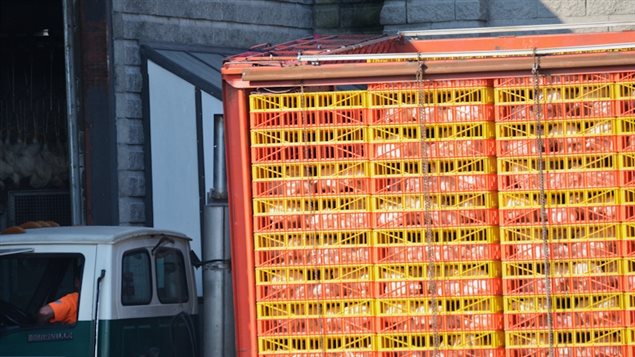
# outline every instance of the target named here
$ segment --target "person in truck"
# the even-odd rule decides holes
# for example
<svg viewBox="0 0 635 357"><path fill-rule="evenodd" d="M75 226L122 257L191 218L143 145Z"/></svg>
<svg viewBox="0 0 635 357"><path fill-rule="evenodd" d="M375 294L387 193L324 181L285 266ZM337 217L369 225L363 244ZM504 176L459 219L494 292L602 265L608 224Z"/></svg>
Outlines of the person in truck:
<svg viewBox="0 0 635 357"><path fill-rule="evenodd" d="M38 312L37 317L39 323L59 323L71 325L77 323L78 311L79 293L81 281L79 274L74 274L74 291L67 294L58 299L47 304L41 307ZM81 269L77 269L77 271L81 271Z"/></svg>

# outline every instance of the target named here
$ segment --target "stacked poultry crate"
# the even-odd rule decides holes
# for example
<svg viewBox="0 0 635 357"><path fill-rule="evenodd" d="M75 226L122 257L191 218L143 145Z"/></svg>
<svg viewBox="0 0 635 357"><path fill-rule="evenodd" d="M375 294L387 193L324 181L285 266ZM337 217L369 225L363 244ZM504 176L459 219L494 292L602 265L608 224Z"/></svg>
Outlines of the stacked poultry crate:
<svg viewBox="0 0 635 357"><path fill-rule="evenodd" d="M503 354L502 310L495 164L495 149L492 90L485 80L465 80L369 85L369 128L370 178L373 245L377 254L374 275L376 286L377 343L379 356L494 356Z"/></svg>
<svg viewBox="0 0 635 357"><path fill-rule="evenodd" d="M544 355L552 351L557 356L623 356L626 343L623 285L622 280L622 249L619 234L620 230L617 122L614 109L612 76L607 74L566 75L517 77L497 79L495 83L497 149L506 348L510 357Z"/></svg>
<svg viewBox="0 0 635 357"><path fill-rule="evenodd" d="M370 190L365 91L297 93L271 95L250 95L250 121L256 286L257 329L259 355L274 356L321 356L326 355L373 356L375 348L374 304L372 298L372 283L373 279L370 219Z"/></svg>
<svg viewBox="0 0 635 357"><path fill-rule="evenodd" d="M622 235L624 251L623 267L625 276L624 282L626 311L627 342L628 356L635 356L635 319L635 72L615 73L615 88L616 110L618 126L618 139L619 151L618 155L622 212Z"/></svg>

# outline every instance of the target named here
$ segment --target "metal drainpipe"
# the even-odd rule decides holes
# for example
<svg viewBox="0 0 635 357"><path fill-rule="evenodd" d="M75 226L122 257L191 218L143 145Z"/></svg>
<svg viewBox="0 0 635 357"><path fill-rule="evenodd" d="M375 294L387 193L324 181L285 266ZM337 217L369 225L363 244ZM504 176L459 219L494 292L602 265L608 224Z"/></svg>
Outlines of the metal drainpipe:
<svg viewBox="0 0 635 357"><path fill-rule="evenodd" d="M73 0L63 0L64 42L65 68L66 94L67 116L68 143L69 167L70 194L71 204L71 217L73 225L80 225L84 223L80 169L78 140L77 109L75 95L76 92L74 56L74 30L75 24L72 6Z"/></svg>
<svg viewBox="0 0 635 357"><path fill-rule="evenodd" d="M212 193L212 198L217 200L222 199L227 199L226 168L225 144L224 129L224 118L222 114L216 114L214 117L214 164L213 181L214 189Z"/></svg>
<svg viewBox="0 0 635 357"><path fill-rule="evenodd" d="M222 200L227 198L226 185L225 154L223 115L216 115L214 125L214 189L209 195L207 204L204 211L203 247L203 292L204 296L203 317L203 356L229 356L234 355L235 346L234 341L233 302L231 278L228 207L227 202Z"/></svg>

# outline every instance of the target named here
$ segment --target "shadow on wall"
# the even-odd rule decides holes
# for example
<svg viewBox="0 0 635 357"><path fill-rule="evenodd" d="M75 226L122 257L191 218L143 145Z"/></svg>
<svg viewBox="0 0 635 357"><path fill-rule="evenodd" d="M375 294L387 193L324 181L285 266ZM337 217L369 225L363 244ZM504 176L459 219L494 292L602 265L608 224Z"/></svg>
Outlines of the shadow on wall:
<svg viewBox="0 0 635 357"><path fill-rule="evenodd" d="M380 15L380 22L384 29L384 33L390 34L405 30L416 30L503 26L593 22L622 21L631 20L635 12L635 2L631 5L624 6L624 1L614 0L602 1L598 0L578 1L548 0L421 0L417 1L401 0L385 0ZM588 29L575 30L576 32L607 31L607 27ZM561 30L561 33L571 31Z"/></svg>

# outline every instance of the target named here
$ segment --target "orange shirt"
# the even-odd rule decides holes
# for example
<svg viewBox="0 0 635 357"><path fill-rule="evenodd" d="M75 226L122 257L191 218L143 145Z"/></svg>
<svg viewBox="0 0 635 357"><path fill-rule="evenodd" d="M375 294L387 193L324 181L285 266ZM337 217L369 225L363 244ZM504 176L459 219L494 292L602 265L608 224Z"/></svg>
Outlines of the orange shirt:
<svg viewBox="0 0 635 357"><path fill-rule="evenodd" d="M67 324L75 324L77 320L78 300L79 295L77 292L73 292L66 295L55 301L48 304L53 311L55 315L48 322L53 323L59 322Z"/></svg>

